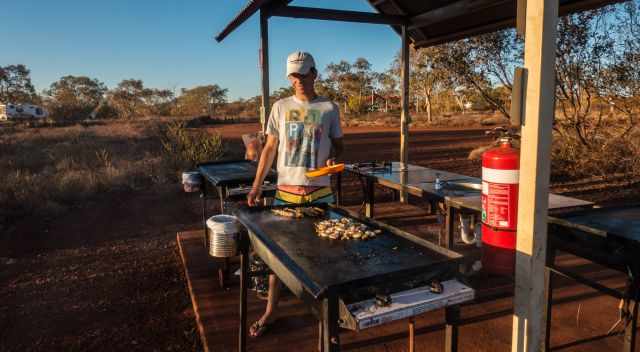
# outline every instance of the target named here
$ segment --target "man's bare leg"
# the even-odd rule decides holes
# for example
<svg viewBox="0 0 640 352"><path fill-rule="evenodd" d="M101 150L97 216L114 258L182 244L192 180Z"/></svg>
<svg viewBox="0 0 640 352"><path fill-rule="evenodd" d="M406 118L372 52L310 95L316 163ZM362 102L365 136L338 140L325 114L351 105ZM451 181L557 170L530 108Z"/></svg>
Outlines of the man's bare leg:
<svg viewBox="0 0 640 352"><path fill-rule="evenodd" d="M277 276L273 274L269 274L269 287L267 304L264 315L259 320L262 325L267 324L273 321L275 317L275 310L277 307L280 296L281 283Z"/></svg>

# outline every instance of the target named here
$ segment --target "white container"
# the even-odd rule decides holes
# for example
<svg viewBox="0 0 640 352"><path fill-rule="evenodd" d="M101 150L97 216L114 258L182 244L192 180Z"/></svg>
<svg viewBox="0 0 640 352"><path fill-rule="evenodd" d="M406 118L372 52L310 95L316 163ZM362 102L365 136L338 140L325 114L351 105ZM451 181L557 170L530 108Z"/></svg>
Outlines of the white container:
<svg viewBox="0 0 640 352"><path fill-rule="evenodd" d="M236 217L229 215L216 215L211 217L206 221L207 231L207 242L210 255L214 257L231 257L237 255L240 226Z"/></svg>
<svg viewBox="0 0 640 352"><path fill-rule="evenodd" d="M201 191L202 181L202 177L199 172L195 171L182 172L182 178L183 190L188 193L197 192Z"/></svg>

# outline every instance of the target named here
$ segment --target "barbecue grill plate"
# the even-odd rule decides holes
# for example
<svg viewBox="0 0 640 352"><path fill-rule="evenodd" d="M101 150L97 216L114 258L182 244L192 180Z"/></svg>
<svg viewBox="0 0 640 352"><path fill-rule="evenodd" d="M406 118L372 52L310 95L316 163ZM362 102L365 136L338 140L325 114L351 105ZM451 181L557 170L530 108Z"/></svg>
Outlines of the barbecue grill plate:
<svg viewBox="0 0 640 352"><path fill-rule="evenodd" d="M251 242L255 245L267 247L260 256L275 256L309 292L313 296L317 298L330 288L339 288L341 292L347 292L352 289L381 285L401 279L405 281L426 273L450 274L451 270L462 257L454 252L444 250L414 236L405 233L401 235L389 228L382 228L376 223L351 216L347 212L337 208L328 208L324 217L295 219L278 216L270 211L271 207L240 208L237 213L238 218L250 232ZM381 228L382 233L368 240L334 240L318 237L313 224L321 219L348 217L367 224L374 229Z"/></svg>
<svg viewBox="0 0 640 352"><path fill-rule="evenodd" d="M211 162L199 164L197 166L198 171L214 186L239 185L252 183L256 173L257 163L249 160L229 160L225 161ZM276 171L270 170L265 179L273 183L276 181Z"/></svg>

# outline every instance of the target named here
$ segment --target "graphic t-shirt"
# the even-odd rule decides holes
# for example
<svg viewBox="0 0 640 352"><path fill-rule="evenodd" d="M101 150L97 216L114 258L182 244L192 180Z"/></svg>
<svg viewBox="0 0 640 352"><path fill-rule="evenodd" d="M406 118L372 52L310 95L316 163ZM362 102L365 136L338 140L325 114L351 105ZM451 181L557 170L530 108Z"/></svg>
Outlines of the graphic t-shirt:
<svg viewBox="0 0 640 352"><path fill-rule="evenodd" d="M305 173L309 170L324 167L329 156L331 145L331 138L338 138L342 137L339 115L339 110L336 104L324 97L318 97L308 102L303 102L292 96L278 101L273 105L268 122L266 133L278 137L279 141L277 166L278 178L278 185L325 186L330 186L330 176L325 176L313 178L306 178Z"/></svg>

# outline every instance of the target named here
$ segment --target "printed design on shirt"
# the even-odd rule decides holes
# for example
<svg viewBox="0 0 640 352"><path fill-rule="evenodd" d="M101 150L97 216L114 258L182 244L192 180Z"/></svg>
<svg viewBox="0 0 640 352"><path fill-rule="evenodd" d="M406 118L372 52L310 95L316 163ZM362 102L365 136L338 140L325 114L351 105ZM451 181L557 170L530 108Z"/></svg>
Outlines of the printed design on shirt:
<svg viewBox="0 0 640 352"><path fill-rule="evenodd" d="M300 108L302 109L291 109L285 112L285 118L286 144L284 164L289 167L297 167L316 168L318 153L320 146L320 142L323 134L322 115L320 110Z"/></svg>

